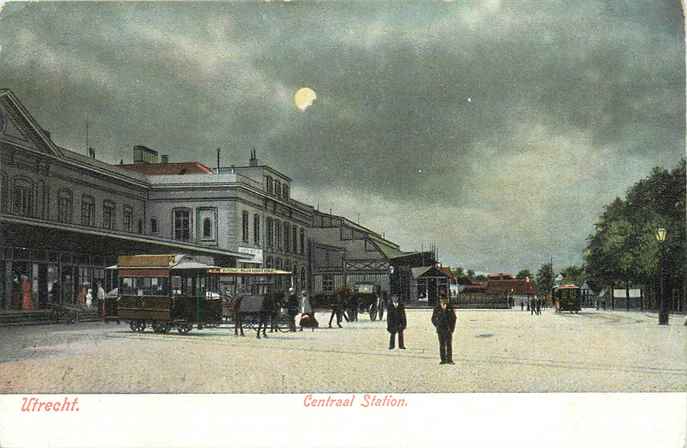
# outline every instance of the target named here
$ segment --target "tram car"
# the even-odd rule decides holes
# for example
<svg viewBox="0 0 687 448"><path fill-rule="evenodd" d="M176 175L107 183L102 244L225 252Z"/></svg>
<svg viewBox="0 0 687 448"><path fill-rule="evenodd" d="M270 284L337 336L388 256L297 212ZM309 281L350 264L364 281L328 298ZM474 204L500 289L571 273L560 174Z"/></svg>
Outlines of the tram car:
<svg viewBox="0 0 687 448"><path fill-rule="evenodd" d="M166 333L175 328L181 335L190 332L194 326L199 329L211 326L218 326L222 321L223 301L219 294L212 292L208 289L208 273L210 266L196 261L188 255L135 255L119 257L116 269L119 278L118 297L115 316L109 317L128 321L132 331L142 332L149 327L158 333Z"/></svg>
<svg viewBox="0 0 687 448"><path fill-rule="evenodd" d="M568 311L578 313L581 309L581 289L577 286L573 284L567 284L554 288L553 297L555 303L558 311Z"/></svg>

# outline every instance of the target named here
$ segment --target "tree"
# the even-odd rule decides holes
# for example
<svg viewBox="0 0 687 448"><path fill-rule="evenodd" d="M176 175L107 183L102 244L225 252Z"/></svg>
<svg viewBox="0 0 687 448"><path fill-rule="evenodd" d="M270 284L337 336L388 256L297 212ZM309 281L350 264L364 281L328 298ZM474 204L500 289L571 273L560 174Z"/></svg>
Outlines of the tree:
<svg viewBox="0 0 687 448"><path fill-rule="evenodd" d="M525 269L520 271L519 271L516 276L517 279L521 279L530 278L531 281L534 277L531 272L527 269Z"/></svg>
<svg viewBox="0 0 687 448"><path fill-rule="evenodd" d="M474 270L469 269L467 272L467 278L470 280L474 280L475 278L475 274Z"/></svg>
<svg viewBox="0 0 687 448"><path fill-rule="evenodd" d="M591 287L596 290L621 282L627 290L633 284L647 285L651 289L656 278L660 247L654 235L658 227L665 227L670 235L665 244L665 249L672 280L685 281L685 248L685 199L686 191L685 159L672 171L655 167L648 177L640 180L629 189L624 199L617 198L605 207L599 221L595 225L595 232L588 237L588 245L585 251L585 275Z"/></svg>
<svg viewBox="0 0 687 448"><path fill-rule="evenodd" d="M564 278L564 282L567 284L574 284L581 287L585 280L584 275L584 268L580 266L575 265L571 265L563 269L561 272Z"/></svg>
<svg viewBox="0 0 687 448"><path fill-rule="evenodd" d="M553 287L554 276L553 274L552 263L546 263L540 267L537 273L536 281L537 289L540 294L549 294Z"/></svg>

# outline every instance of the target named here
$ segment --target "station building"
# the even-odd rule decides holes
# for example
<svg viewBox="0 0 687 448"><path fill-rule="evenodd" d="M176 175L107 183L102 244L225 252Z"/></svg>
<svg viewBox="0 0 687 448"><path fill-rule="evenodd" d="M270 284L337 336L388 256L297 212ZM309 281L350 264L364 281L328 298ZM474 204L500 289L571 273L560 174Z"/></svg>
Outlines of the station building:
<svg viewBox="0 0 687 448"><path fill-rule="evenodd" d="M252 151L247 165L210 168L198 162L173 162L153 149L142 146L133 147L133 163L113 165L96 159L94 151L87 156L57 145L10 90L0 90L0 312L21 308L22 296L29 290L34 309L53 303L74 303L99 281L109 290L115 283L106 270L120 255L178 253L205 257L208 263L230 267L269 267L293 271L293 287L331 295L338 287L361 281L374 282L389 291L390 260L404 254L397 245L375 232L340 216L326 215L291 197L291 178L257 159Z"/></svg>

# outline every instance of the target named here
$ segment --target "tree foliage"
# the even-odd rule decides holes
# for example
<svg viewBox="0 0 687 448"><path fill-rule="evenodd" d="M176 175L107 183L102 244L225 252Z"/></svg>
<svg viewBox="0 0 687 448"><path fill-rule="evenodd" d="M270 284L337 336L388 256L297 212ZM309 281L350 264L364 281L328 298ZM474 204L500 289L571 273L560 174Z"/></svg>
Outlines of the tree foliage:
<svg viewBox="0 0 687 448"><path fill-rule="evenodd" d="M684 278L685 273L685 196L686 192L685 159L671 171L655 167L648 177L640 180L629 189L624 199L618 198L606 206L603 213L595 226L595 232L588 237L588 243L585 253L585 274L592 288L597 290L620 282L626 284L647 284L655 280L661 248L655 236L657 228L665 227L669 234L664 246L672 277Z"/></svg>
<svg viewBox="0 0 687 448"><path fill-rule="evenodd" d="M540 267L537 273L536 280L537 291L541 294L549 294L553 286L554 277L551 263L546 263Z"/></svg>
<svg viewBox="0 0 687 448"><path fill-rule="evenodd" d="M534 277L530 271L528 270L530 269L523 269L525 270L521 270L516 274L516 278L519 279L524 279L529 277L531 281L532 280L534 279Z"/></svg>

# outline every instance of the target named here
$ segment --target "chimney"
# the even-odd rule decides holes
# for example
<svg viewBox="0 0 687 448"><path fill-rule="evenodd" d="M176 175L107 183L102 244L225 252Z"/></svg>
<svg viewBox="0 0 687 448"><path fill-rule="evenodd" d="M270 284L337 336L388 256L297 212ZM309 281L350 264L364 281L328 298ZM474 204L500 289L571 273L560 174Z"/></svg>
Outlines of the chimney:
<svg viewBox="0 0 687 448"><path fill-rule="evenodd" d="M258 160L256 156L256 150L253 148L250 153L249 166L254 167L258 166Z"/></svg>
<svg viewBox="0 0 687 448"><path fill-rule="evenodd" d="M163 155L161 155L161 164L167 164L169 159L168 158L169 156L165 154Z"/></svg>

